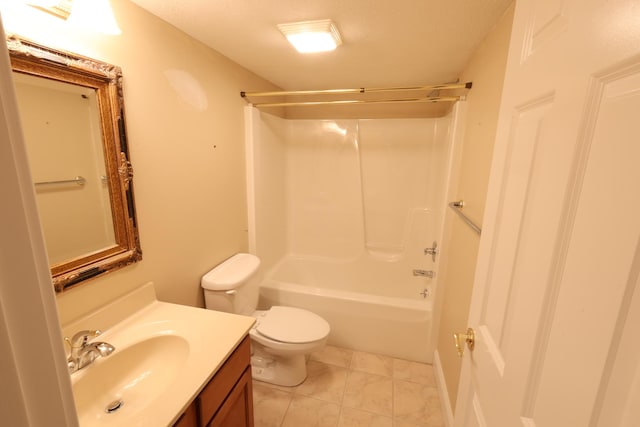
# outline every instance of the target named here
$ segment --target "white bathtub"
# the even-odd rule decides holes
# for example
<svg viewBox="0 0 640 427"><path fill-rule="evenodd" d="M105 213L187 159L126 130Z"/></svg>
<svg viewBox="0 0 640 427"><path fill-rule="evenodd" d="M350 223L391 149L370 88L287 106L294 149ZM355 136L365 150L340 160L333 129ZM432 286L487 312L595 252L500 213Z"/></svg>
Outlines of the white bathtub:
<svg viewBox="0 0 640 427"><path fill-rule="evenodd" d="M260 307L265 308L275 305L285 305L304 308L316 313L326 319L331 325L329 344L360 351L371 352L414 361L431 363L433 350L432 336L433 302L432 297L422 297L417 294L417 289L431 288L427 278L412 278L407 280L416 291L402 298L375 294L366 291L367 287L378 294L377 290L399 287L393 282L382 283L389 277L384 272L390 264L371 264L381 266L376 276L374 269L357 269L359 262L343 263L329 262L325 260L287 257L260 283ZM358 275L358 271L365 271L369 273Z"/></svg>

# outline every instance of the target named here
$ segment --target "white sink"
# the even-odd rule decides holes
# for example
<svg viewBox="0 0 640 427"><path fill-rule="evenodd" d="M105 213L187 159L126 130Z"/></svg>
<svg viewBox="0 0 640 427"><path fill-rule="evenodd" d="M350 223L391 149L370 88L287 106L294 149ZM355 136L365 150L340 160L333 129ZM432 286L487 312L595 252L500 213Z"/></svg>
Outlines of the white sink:
<svg viewBox="0 0 640 427"><path fill-rule="evenodd" d="M189 343L183 338L176 335L161 335L142 340L124 348L119 348L110 356L98 359L90 365L72 376L73 391L80 425L102 423L110 424L114 420L122 421L146 409L165 390L173 383L176 377L184 366L189 354Z"/></svg>
<svg viewBox="0 0 640 427"><path fill-rule="evenodd" d="M211 378L227 357L248 332L254 322L254 318L156 301L151 283L142 288L135 294L130 294L103 308L63 328L64 335L69 336L83 329L100 329L104 332L91 342L106 342L114 346L115 350L110 355L98 358L92 363L71 375L71 383L80 427L107 426L145 427L171 426ZM132 302L142 294L144 305L132 307ZM113 322L104 319L121 319ZM109 413L108 407L115 409Z"/></svg>

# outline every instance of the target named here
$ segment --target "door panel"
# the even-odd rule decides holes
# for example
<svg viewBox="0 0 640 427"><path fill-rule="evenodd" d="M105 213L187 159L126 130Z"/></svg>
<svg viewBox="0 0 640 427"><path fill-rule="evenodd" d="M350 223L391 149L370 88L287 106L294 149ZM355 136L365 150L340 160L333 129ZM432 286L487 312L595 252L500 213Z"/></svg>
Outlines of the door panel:
<svg viewBox="0 0 640 427"><path fill-rule="evenodd" d="M555 0L557 1L534 2L530 6L527 35L524 40L523 58L523 62L537 50L546 44L551 43L567 28L569 18L568 13L569 9L567 0Z"/></svg>
<svg viewBox="0 0 640 427"><path fill-rule="evenodd" d="M464 422L464 426L469 427L487 427L478 398L476 394L472 392L469 396L468 400L468 404L470 409L467 414Z"/></svg>
<svg viewBox="0 0 640 427"><path fill-rule="evenodd" d="M637 115L640 110L640 87L637 74L622 79L596 83L592 92L594 108L584 121L596 123L592 131L585 134L586 162L582 178L569 198L576 199L576 212L570 223L571 231L560 283L560 292L554 313L549 316L551 325L543 367L539 375L534 414L538 415L545 425L565 419L564 413L557 414L557 400L571 396L565 408L567 412L585 412L580 422L587 423L589 414L584 407L592 408L603 377L606 373L606 359L620 344L615 337L626 314L623 305L634 290L638 273L633 260L638 257L637 247L640 236L640 169L637 164L640 157L640 126ZM566 423L575 419L566 417Z"/></svg>
<svg viewBox="0 0 640 427"><path fill-rule="evenodd" d="M481 323L481 331L492 351L497 367L503 366L503 360L508 349L508 343L504 339L505 330L508 326L511 315L509 302L513 295L514 276L517 272L518 263L521 258L519 251L523 231L522 224L529 216L527 194L530 187L535 186L533 170L540 167L535 154L539 149L544 121L552 107L553 97L547 97L526 104L518 108L513 117L511 128L511 138L518 143L518 150L510 150L505 165L505 175L510 178L503 183L503 191L499 201L502 210L508 210L509 216L504 215L496 228L496 244L492 250L494 263L499 261L499 265L491 265L486 282L489 288L482 308Z"/></svg>
<svg viewBox="0 0 640 427"><path fill-rule="evenodd" d="M630 320L640 317L638 304L640 261L640 1L545 1L523 0L517 3L488 197L470 315L470 326L476 329L476 350L465 355L455 425L521 426L617 426L639 413L625 396L640 396L640 345L631 336Z"/></svg>

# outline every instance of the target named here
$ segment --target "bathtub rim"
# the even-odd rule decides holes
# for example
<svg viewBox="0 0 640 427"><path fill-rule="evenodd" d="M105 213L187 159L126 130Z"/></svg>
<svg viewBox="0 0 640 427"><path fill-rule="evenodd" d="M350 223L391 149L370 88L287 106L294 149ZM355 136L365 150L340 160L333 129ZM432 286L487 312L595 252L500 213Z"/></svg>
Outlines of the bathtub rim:
<svg viewBox="0 0 640 427"><path fill-rule="evenodd" d="M388 307L401 308L405 308L423 311L433 311L434 306L433 301L433 295L421 300L396 297L381 296L370 294L340 290L323 288L295 283L280 281L267 277L259 285L260 288L270 288L299 294L303 294L329 298L334 298L357 303L363 303Z"/></svg>

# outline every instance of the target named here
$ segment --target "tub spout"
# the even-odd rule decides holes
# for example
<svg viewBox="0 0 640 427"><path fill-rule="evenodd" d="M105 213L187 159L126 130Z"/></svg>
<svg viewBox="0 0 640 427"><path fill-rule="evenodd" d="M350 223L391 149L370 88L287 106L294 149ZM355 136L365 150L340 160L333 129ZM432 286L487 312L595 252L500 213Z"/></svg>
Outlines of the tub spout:
<svg viewBox="0 0 640 427"><path fill-rule="evenodd" d="M435 272L431 270L414 269L413 271L413 275L416 276L426 277L430 278L434 278L435 276Z"/></svg>

